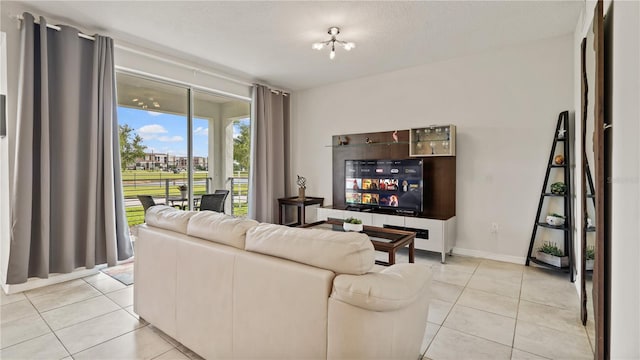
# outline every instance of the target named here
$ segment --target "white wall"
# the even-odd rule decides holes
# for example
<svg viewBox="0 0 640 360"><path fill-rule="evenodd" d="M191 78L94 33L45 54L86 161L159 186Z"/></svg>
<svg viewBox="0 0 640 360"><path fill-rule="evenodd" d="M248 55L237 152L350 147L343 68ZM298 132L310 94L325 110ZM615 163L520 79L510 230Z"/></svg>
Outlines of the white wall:
<svg viewBox="0 0 640 360"><path fill-rule="evenodd" d="M613 6L612 81L613 85L612 120L612 156L613 160L611 184L612 190L611 279L611 359L640 359L640 191L640 102L640 3L636 1L614 1ZM612 15L610 10L607 16Z"/></svg>
<svg viewBox="0 0 640 360"><path fill-rule="evenodd" d="M359 79L298 92L292 96L292 151L291 173L307 176L307 194L326 198L325 204L330 204L332 197L332 161L330 144L332 135L405 129L433 124L454 124L458 126L457 159L457 252L489 256L499 255L505 261L524 262L558 115L563 110L573 110L573 34L565 36ZM499 229L497 236L489 233L492 222L498 223ZM295 179L290 179L293 188Z"/></svg>

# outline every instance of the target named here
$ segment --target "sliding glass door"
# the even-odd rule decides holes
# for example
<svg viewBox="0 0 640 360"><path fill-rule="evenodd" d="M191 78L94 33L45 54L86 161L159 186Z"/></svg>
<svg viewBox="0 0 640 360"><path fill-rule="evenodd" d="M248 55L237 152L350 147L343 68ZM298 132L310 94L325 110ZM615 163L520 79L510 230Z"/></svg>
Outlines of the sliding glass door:
<svg viewBox="0 0 640 360"><path fill-rule="evenodd" d="M229 190L225 208L226 212L241 215L246 214L248 185L248 157L245 166L236 166L236 147L250 147L250 138L238 124L249 124L250 102L221 96L205 91L195 90L183 85L169 83L126 73L117 73L118 106L123 180L127 216L130 226L144 222L144 210L140 197L151 197L156 204L160 203L184 209L197 209L201 195L219 190ZM237 169L245 170L233 172Z"/></svg>

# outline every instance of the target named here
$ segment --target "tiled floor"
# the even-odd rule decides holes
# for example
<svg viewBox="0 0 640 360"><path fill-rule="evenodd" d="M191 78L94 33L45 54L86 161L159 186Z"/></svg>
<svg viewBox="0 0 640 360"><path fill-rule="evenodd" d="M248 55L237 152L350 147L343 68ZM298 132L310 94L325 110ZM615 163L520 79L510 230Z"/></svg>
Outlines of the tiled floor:
<svg viewBox="0 0 640 360"><path fill-rule="evenodd" d="M449 257L446 265L439 264L439 255L418 251L415 262L431 264L434 273L433 294L422 350L425 359L593 359L589 336L579 320L578 300L574 285L568 281L566 274L550 273L539 269L506 263L458 256ZM138 318L133 312L133 286L128 287L101 273L89 277L9 296L1 293L0 359L199 359L196 354ZM407 257L406 252L398 254L398 262L407 262Z"/></svg>

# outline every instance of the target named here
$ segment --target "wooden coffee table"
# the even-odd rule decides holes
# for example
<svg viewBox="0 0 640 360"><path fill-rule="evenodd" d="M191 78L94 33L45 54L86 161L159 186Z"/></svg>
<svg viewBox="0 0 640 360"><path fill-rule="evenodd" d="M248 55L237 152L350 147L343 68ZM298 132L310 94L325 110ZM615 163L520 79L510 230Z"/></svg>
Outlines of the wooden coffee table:
<svg viewBox="0 0 640 360"><path fill-rule="evenodd" d="M414 245L415 233L407 231L364 225L362 233L368 235L375 249L376 250L388 253L389 262L385 262L376 260L376 264L388 266L395 264L396 253L398 249L408 246L409 250L409 263L414 263L414 254L415 250ZM344 231L342 227L343 221L339 219L327 219L329 220L300 225L303 228L310 228L325 229L335 231Z"/></svg>

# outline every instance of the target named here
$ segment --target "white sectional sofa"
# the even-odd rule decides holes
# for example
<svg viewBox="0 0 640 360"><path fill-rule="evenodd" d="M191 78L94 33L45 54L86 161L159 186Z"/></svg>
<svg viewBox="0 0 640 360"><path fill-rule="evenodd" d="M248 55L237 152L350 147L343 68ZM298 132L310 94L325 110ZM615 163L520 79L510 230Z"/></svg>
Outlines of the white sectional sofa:
<svg viewBox="0 0 640 360"><path fill-rule="evenodd" d="M146 224L141 227L136 243L134 309L137 314L203 357L209 359L408 359L415 360L418 356L426 326L430 294L431 272L427 266L416 264L399 264L380 270L374 268L374 248L366 235L314 229L300 229L262 223L213 212L188 212L165 206L154 206L146 213Z"/></svg>

